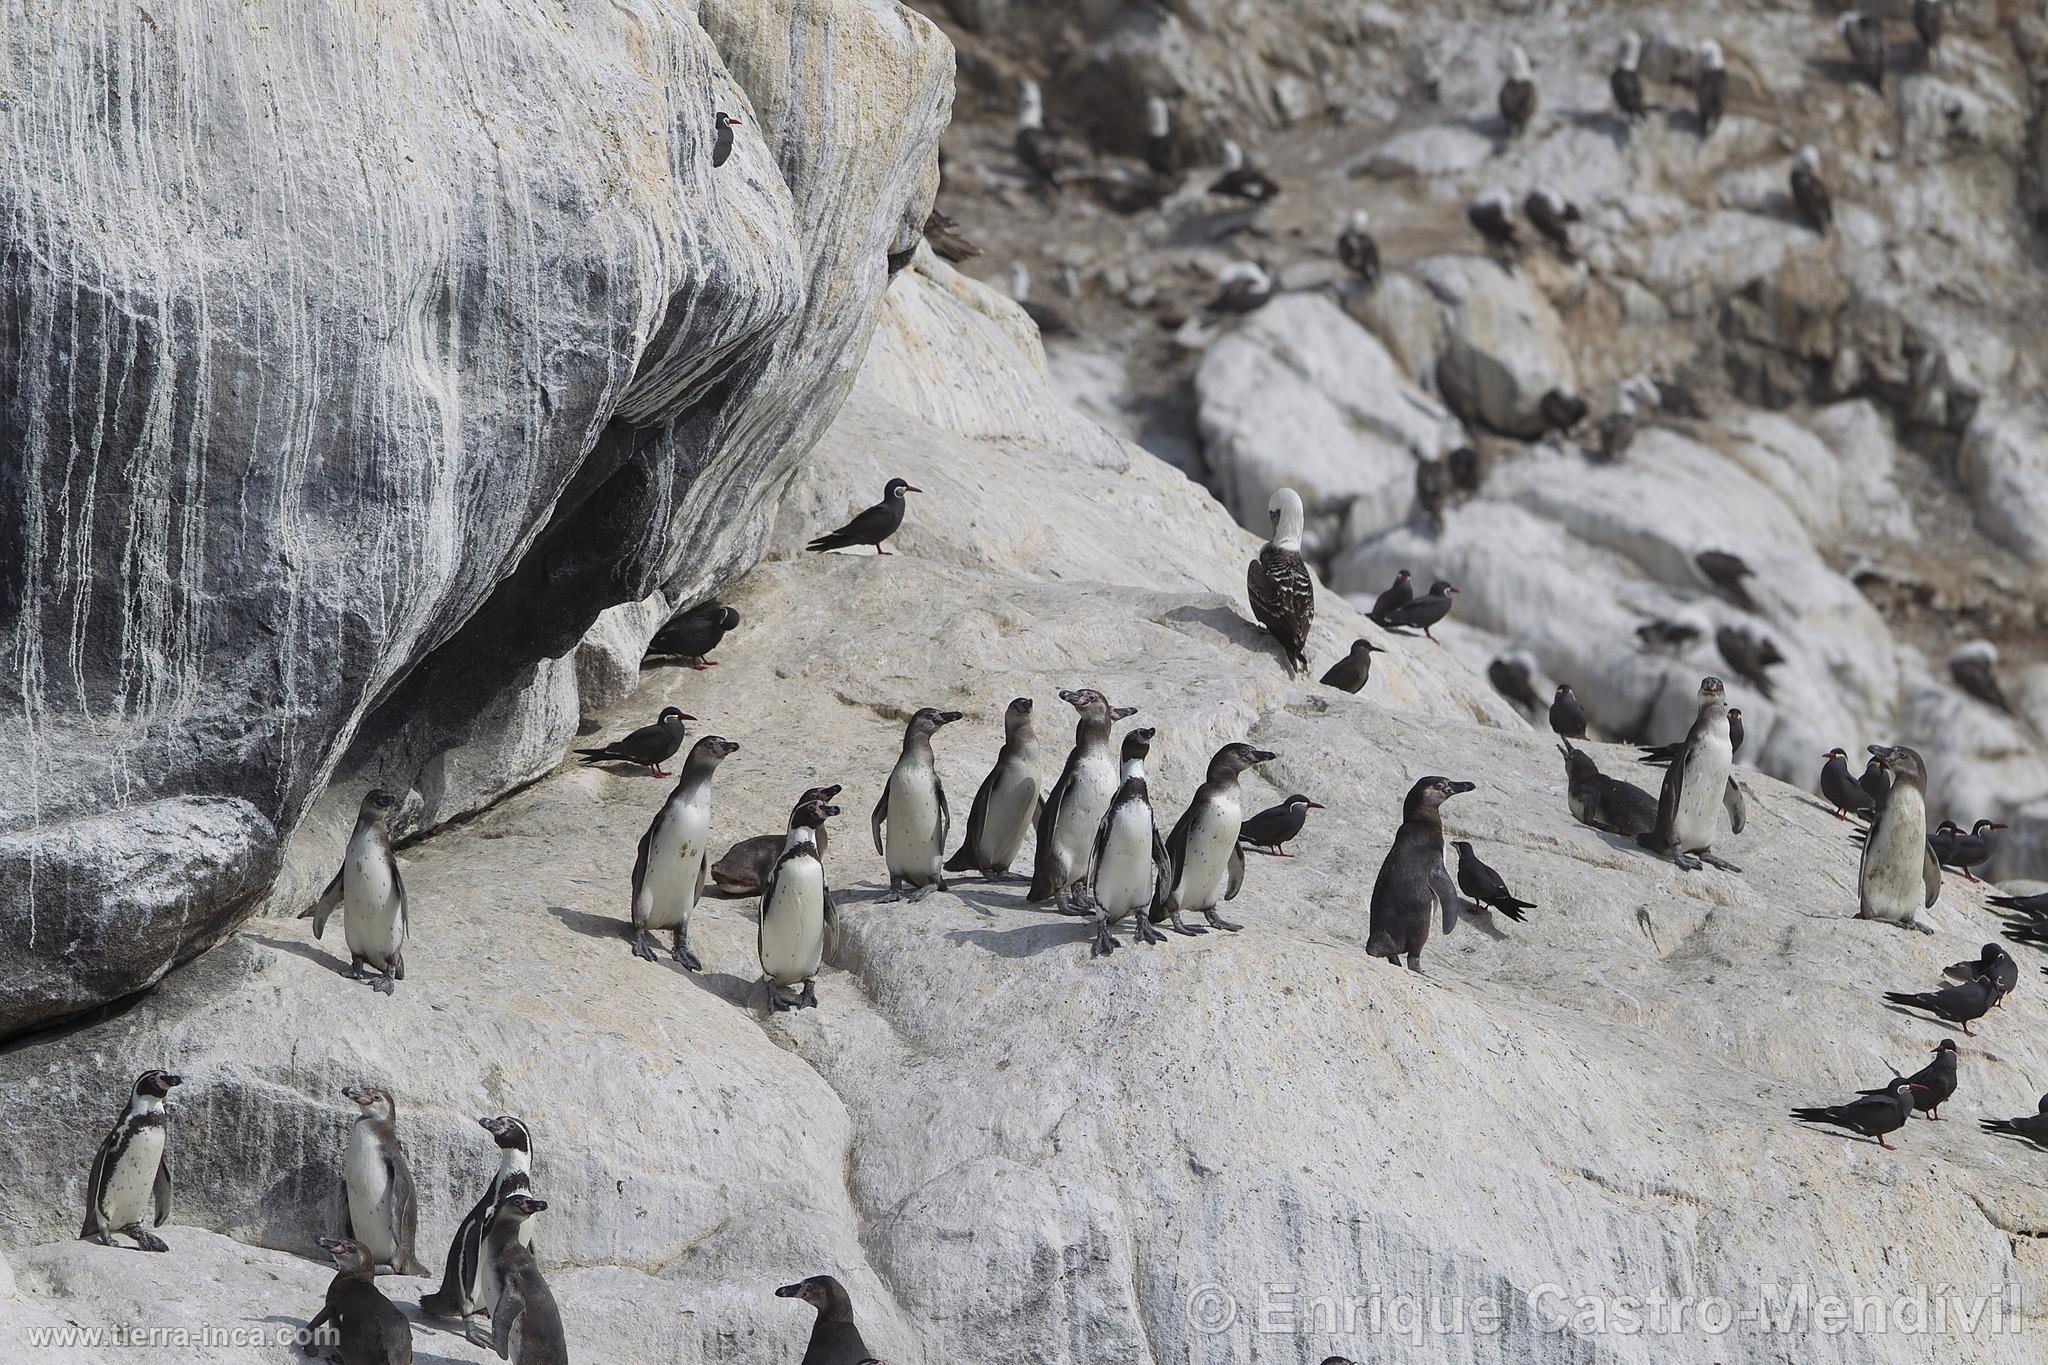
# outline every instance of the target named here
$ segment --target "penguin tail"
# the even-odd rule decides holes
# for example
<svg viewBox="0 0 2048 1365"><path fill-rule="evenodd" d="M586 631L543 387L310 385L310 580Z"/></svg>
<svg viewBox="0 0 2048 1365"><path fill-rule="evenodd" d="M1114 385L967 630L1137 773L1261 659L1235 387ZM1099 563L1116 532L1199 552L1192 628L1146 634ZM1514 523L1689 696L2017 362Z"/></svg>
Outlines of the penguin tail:
<svg viewBox="0 0 2048 1365"><path fill-rule="evenodd" d="M1371 935L1365 948L1369 956L1381 957L1397 961L1401 953L1389 934L1382 932Z"/></svg>
<svg viewBox="0 0 2048 1365"><path fill-rule="evenodd" d="M964 842L959 849L943 866L945 871L962 872L978 870L971 856L969 843Z"/></svg>
<svg viewBox="0 0 2048 1365"><path fill-rule="evenodd" d="M433 1316L447 1318L462 1316L460 1306L455 1300L455 1296L445 1288L420 1297L418 1301L421 1310Z"/></svg>
<svg viewBox="0 0 2048 1365"><path fill-rule="evenodd" d="M416 1256L408 1255L403 1258L405 1264L393 1266L394 1273L423 1278L431 1278L431 1272L417 1260Z"/></svg>

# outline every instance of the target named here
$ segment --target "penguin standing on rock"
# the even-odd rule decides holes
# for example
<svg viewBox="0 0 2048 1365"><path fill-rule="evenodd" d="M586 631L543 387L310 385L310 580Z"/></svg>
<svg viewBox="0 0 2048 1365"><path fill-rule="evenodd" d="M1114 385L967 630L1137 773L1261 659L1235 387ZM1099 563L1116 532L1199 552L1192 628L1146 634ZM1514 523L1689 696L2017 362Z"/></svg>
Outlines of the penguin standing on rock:
<svg viewBox="0 0 2048 1365"><path fill-rule="evenodd" d="M410 1322L404 1313L375 1287L372 1254L358 1241L321 1237L316 1241L331 1257L338 1271L328 1287L322 1309L308 1322L304 1333L310 1343L322 1328L331 1323L338 1338L339 1356L345 1365L411 1365L413 1358Z"/></svg>
<svg viewBox="0 0 2048 1365"><path fill-rule="evenodd" d="M1173 873L1167 892L1153 912L1153 923L1169 918L1175 931L1185 934L1202 932L1185 925L1183 912L1200 911L1212 927L1236 933L1242 926L1221 918L1216 907L1239 894L1245 869L1238 839L1243 823L1240 778L1244 771L1278 757L1275 753L1241 742L1224 745L1210 759L1206 777L1172 831L1166 849Z"/></svg>
<svg viewBox="0 0 2048 1365"><path fill-rule="evenodd" d="M1155 730L1140 726L1126 733L1121 746L1121 783L1093 839L1085 897L1095 917L1091 956L1104 956L1116 950L1109 926L1134 915L1134 940L1161 943L1166 939L1151 923L1151 914L1173 869L1158 832L1143 766Z"/></svg>
<svg viewBox="0 0 2048 1365"><path fill-rule="evenodd" d="M425 1313L441 1317L461 1317L466 1324L485 1307L484 1278L489 1271L483 1260L488 1246L486 1235L495 1207L507 1194L530 1189L533 1148L530 1132L521 1120L508 1114L477 1120L497 1144L500 1162L482 1196L459 1223L445 1260L441 1289L421 1297L418 1304Z"/></svg>
<svg viewBox="0 0 2048 1365"><path fill-rule="evenodd" d="M1420 957L1430 935L1434 909L1440 908L1444 933L1455 928L1459 897L1444 864L1444 833L1439 806L1451 796L1474 790L1474 784L1431 775L1417 781L1404 799L1403 817L1390 850L1377 875L1371 897L1367 954L1397 963L1404 955L1409 970L1420 973Z"/></svg>
<svg viewBox="0 0 2048 1365"><path fill-rule="evenodd" d="M935 730L962 718L962 713L925 707L914 713L907 725L899 758L870 817L877 855L885 857L890 889L884 901L908 899L916 902L945 887L943 864L951 817L930 742Z"/></svg>
<svg viewBox="0 0 2048 1365"><path fill-rule="evenodd" d="M585 765L606 762L619 762L647 767L654 778L665 779L668 775L660 766L678 752L686 735L685 722L696 719L674 706L663 707L655 723L637 729L620 739L601 747L575 749Z"/></svg>
<svg viewBox="0 0 2048 1365"><path fill-rule="evenodd" d="M1320 684L1355 694L1359 692L1369 680L1371 672L1371 655L1384 651L1363 638L1355 639L1350 651L1321 677Z"/></svg>
<svg viewBox="0 0 2048 1365"><path fill-rule="evenodd" d="M693 747L674 788L639 841L633 873L630 912L634 955L655 962L650 932L668 928L673 934L671 957L690 971L702 971L702 963L688 945L689 921L707 881L713 775L721 762L740 747L736 743L719 736L704 736Z"/></svg>
<svg viewBox="0 0 2048 1365"><path fill-rule="evenodd" d="M472 1344L487 1348L514 1365L569 1365L564 1329L557 1305L530 1249L532 1233L527 1224L532 1217L548 1208L548 1204L521 1191L502 1199L494 1212L488 1237L490 1272L485 1280L490 1327L488 1333L472 1322L465 1333Z"/></svg>
<svg viewBox="0 0 2048 1365"><path fill-rule="evenodd" d="M977 871L988 881L1004 880L1025 839L1042 814L1038 766L1038 743L1033 726L1034 702L1027 696L1012 699L1005 710L1005 738L995 763L975 794L962 844L945 866L947 872Z"/></svg>
<svg viewBox="0 0 2048 1365"><path fill-rule="evenodd" d="M347 1236L367 1248L374 1265L390 1265L392 1273L421 1276L428 1273L417 1260L414 1249L417 1214L415 1189L395 1126L395 1102L388 1092L373 1086L349 1086L342 1091L361 1111L351 1127L344 1155L344 1205Z"/></svg>
<svg viewBox="0 0 2048 1365"><path fill-rule="evenodd" d="M771 1012L816 1007L815 977L822 966L828 927L836 921L837 909L823 871L821 845L825 820L840 813L839 807L814 800L801 804L792 816L789 843L779 857L763 891L759 914L757 947ZM783 992L796 986L802 989L793 998Z"/></svg>
<svg viewBox="0 0 2048 1365"><path fill-rule="evenodd" d="M114 1234L130 1237L141 1251L167 1252L167 1243L146 1229L168 1221L172 1195L172 1179L167 1157L167 1115L164 1102L170 1090L182 1083L182 1076L155 1068L141 1074L134 1083L125 1110L98 1147L88 1177L85 1214L79 1238L115 1247Z"/></svg>
<svg viewBox="0 0 2048 1365"><path fill-rule="evenodd" d="M808 789L798 798L783 832L753 836L736 842L722 858L711 866L709 874L713 882L727 895L755 895L761 892L780 855L789 844L796 827L798 814L810 802L830 803L843 788L838 784ZM827 850L828 841L825 826L819 826L815 831L818 854L821 859Z"/></svg>
<svg viewBox="0 0 2048 1365"><path fill-rule="evenodd" d="M886 485L881 502L862 511L839 529L819 536L807 543L806 550L813 552L826 552L865 544L873 547L878 555L889 555L881 544L900 528L906 513L906 494L924 491L901 478L891 478Z"/></svg>
<svg viewBox="0 0 2048 1365"><path fill-rule="evenodd" d="M1111 706L1101 693L1092 689L1063 690L1059 695L1079 713L1075 742L1060 776L1042 805L1038 819L1033 878L1026 900L1037 905L1051 899L1062 913L1083 913L1072 906L1071 890L1086 877L1093 838L1119 784L1118 768L1108 749L1112 723L1135 714L1135 708Z"/></svg>
<svg viewBox="0 0 2048 1365"><path fill-rule="evenodd" d="M1859 917L1912 926L1920 909L1933 906L1940 893L1941 871L1927 840L1925 800L1926 776L1924 764L1918 752L1906 746L1870 746L1869 751L1890 775L1892 782L1866 835L1859 865Z"/></svg>
<svg viewBox="0 0 2048 1365"><path fill-rule="evenodd" d="M1667 855L1679 866L1694 871L1704 863L1732 873L1742 869L1710 853L1725 808L1734 832L1740 833L1745 822L1740 790L1730 779L1733 756L1724 683L1718 677L1708 676L1699 685L1699 712L1680 753L1668 766L1659 802L1657 826L1648 834L1637 837L1640 846Z"/></svg>
<svg viewBox="0 0 2048 1365"><path fill-rule="evenodd" d="M383 789L374 789L365 796L341 866L314 905L300 913L299 918L312 918L315 938L321 938L327 921L337 907L344 913L344 934L352 961L347 976L354 980L366 979L365 964L383 973L371 979L374 991L392 995L396 981L404 979L403 949L409 933L408 903L391 842L388 820L396 802Z"/></svg>
<svg viewBox="0 0 2048 1365"><path fill-rule="evenodd" d="M1315 613L1314 579L1300 551L1304 522L1303 503L1294 489L1282 486L1270 495L1267 509L1274 528L1272 536L1247 569L1247 590L1252 612L1262 626L1281 644L1291 671L1306 670L1305 646Z"/></svg>
<svg viewBox="0 0 2048 1365"><path fill-rule="evenodd" d="M817 1314L812 1333L800 1365L862 1365L875 1359L863 1341L856 1323L850 1297L841 1283L831 1275L819 1275L775 1289L776 1297L793 1298L812 1306Z"/></svg>

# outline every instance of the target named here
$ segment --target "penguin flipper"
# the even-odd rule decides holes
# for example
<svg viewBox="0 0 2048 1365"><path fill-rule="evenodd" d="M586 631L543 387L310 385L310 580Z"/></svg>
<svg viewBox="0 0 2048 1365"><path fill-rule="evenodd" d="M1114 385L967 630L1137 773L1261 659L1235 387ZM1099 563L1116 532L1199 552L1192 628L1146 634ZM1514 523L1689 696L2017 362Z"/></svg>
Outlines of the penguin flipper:
<svg viewBox="0 0 2048 1365"><path fill-rule="evenodd" d="M1172 888L1172 864L1155 822L1151 834L1151 854L1154 868L1155 886L1149 916L1150 922L1157 923L1168 915L1167 898Z"/></svg>
<svg viewBox="0 0 2048 1365"><path fill-rule="evenodd" d="M506 1277L501 1287L498 1301L492 1312L492 1347L501 1359L511 1360L511 1338L516 1326L526 1307L517 1277Z"/></svg>
<svg viewBox="0 0 2048 1365"><path fill-rule="evenodd" d="M171 1212L173 1183L167 1153L160 1160L153 1185L152 1195L154 1226L163 1226L168 1220Z"/></svg>
<svg viewBox="0 0 2048 1365"><path fill-rule="evenodd" d="M409 1168L401 1156L386 1161L392 1207L396 1216L395 1236L396 1256L392 1271L402 1274L425 1274L415 1255L417 1219L417 1199Z"/></svg>
<svg viewBox="0 0 2048 1365"><path fill-rule="evenodd" d="M643 928L649 915L649 908L643 895L648 867L651 841L655 824L651 823L638 842L635 862L631 880L632 891L628 917L635 930ZM656 823L662 817L657 812Z"/></svg>
<svg viewBox="0 0 2048 1365"><path fill-rule="evenodd" d="M346 864L345 859L343 869L339 869L313 906L301 912L299 918L310 918L314 919L313 930L316 939L321 938L327 921L336 907L340 905L343 894L343 874Z"/></svg>
<svg viewBox="0 0 2048 1365"><path fill-rule="evenodd" d="M100 1203L106 1164L113 1145L114 1132L110 1132L100 1145L95 1155L89 1174L86 1195L86 1209L79 1237L87 1238L103 1230L101 1226L103 1219Z"/></svg>
<svg viewBox="0 0 2048 1365"><path fill-rule="evenodd" d="M1058 813L1073 782L1073 760L1072 755L1047 797L1038 806L1032 882L1027 894L1027 902L1039 903L1053 897L1057 888L1053 884L1056 874L1057 851L1054 837Z"/></svg>
<svg viewBox="0 0 2048 1365"><path fill-rule="evenodd" d="M933 783L937 812L936 844L941 852L950 835L950 810L943 786L935 767Z"/></svg>
<svg viewBox="0 0 2048 1365"><path fill-rule="evenodd" d="M871 814L871 827L876 855L885 857L883 839L883 827L887 819L888 807L888 784L885 782L882 793Z"/></svg>
<svg viewBox="0 0 2048 1365"><path fill-rule="evenodd" d="M708 851L708 846L700 855L699 865L696 872L695 885L693 896L693 902L701 902L704 897L704 891L708 875L709 864Z"/></svg>
<svg viewBox="0 0 2048 1365"><path fill-rule="evenodd" d="M991 790L1001 766L1000 760L980 785L971 804L966 830L960 847L944 865L946 871L963 872L978 869L976 863Z"/></svg>
<svg viewBox="0 0 2048 1365"><path fill-rule="evenodd" d="M1228 864L1228 874L1224 899L1228 901L1236 898L1241 890L1245 873L1245 863L1241 845L1233 843Z"/></svg>
<svg viewBox="0 0 2048 1365"><path fill-rule="evenodd" d="M1460 898L1440 855L1432 860L1428 880L1430 889L1438 903L1442 919L1442 931L1447 934L1455 929Z"/></svg>
<svg viewBox="0 0 2048 1365"><path fill-rule="evenodd" d="M1671 850L1674 844L1674 829L1691 748L1689 740L1673 758L1666 770L1664 782L1660 790L1656 823L1647 843L1639 835L1639 842L1663 852Z"/></svg>
<svg viewBox="0 0 2048 1365"><path fill-rule="evenodd" d="M1934 905L1939 896L1941 887L1941 869L1931 846L1924 849L1923 862L1923 880L1925 896L1922 908L1928 908Z"/></svg>
<svg viewBox="0 0 2048 1365"><path fill-rule="evenodd" d="M1729 819L1732 833L1739 834L1743 831L1746 821L1746 806L1742 792L1732 774L1727 781L1723 804Z"/></svg>

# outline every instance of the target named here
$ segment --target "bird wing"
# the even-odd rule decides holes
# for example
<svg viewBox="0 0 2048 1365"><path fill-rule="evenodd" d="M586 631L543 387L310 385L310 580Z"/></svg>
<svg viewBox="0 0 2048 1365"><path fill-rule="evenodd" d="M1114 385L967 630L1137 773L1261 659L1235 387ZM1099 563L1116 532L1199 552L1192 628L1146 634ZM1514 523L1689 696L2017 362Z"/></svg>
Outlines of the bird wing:
<svg viewBox="0 0 2048 1365"><path fill-rule="evenodd" d="M941 853L949 836L950 830L950 811L944 789L934 765L933 785L937 809L937 840Z"/></svg>
<svg viewBox="0 0 2048 1365"><path fill-rule="evenodd" d="M695 884L693 895L693 903L702 901L709 867L708 847L700 853L699 865L696 871Z"/></svg>
<svg viewBox="0 0 2048 1365"><path fill-rule="evenodd" d="M1284 643L1291 656L1300 656L1314 612L1314 593L1312 577L1300 555L1267 544L1247 568L1247 594L1257 620Z"/></svg>
<svg viewBox="0 0 2048 1365"><path fill-rule="evenodd" d="M1731 833L1738 834L1743 831L1746 821L1746 807L1743 794L1732 774L1727 780L1723 803L1730 822Z"/></svg>
<svg viewBox="0 0 2048 1365"><path fill-rule="evenodd" d="M1490 903L1498 900L1513 899L1502 878L1496 870L1485 864L1475 856L1467 856L1460 854L1458 880L1465 890L1477 900Z"/></svg>
<svg viewBox="0 0 2048 1365"><path fill-rule="evenodd" d="M648 755L659 753L667 737L667 731L659 723L637 728L621 739L610 744L607 751L610 755L638 763L646 763Z"/></svg>
<svg viewBox="0 0 2048 1365"><path fill-rule="evenodd" d="M1151 854L1154 867L1155 882L1150 916L1155 921L1164 915L1167 898L1171 890L1172 863L1160 835L1155 820L1151 833Z"/></svg>
<svg viewBox="0 0 2048 1365"><path fill-rule="evenodd" d="M1055 874L1057 853L1054 837L1058 811L1074 779L1075 755L1070 753L1068 760L1050 792L1040 803L1035 816L1036 839L1033 864L1033 882L1028 894L1029 899L1039 902L1055 893L1050 881Z"/></svg>
<svg viewBox="0 0 2048 1365"><path fill-rule="evenodd" d="M881 795L871 813L871 827L876 855L885 857L883 842L883 827L887 819L889 783L885 782Z"/></svg>
<svg viewBox="0 0 2048 1365"><path fill-rule="evenodd" d="M1924 908L1930 908L1939 897L1941 886L1941 869L1932 847L1928 846L1924 850L1923 863Z"/></svg>
<svg viewBox="0 0 2048 1365"><path fill-rule="evenodd" d="M1448 933L1455 928L1460 900L1440 854L1432 860L1428 881L1430 889L1437 900L1441 910L1443 932Z"/></svg>
<svg viewBox="0 0 2048 1365"><path fill-rule="evenodd" d="M960 848L946 864L947 870L964 871L974 868L978 852L975 845L985 824L987 808L998 775L1002 770L1002 758L1000 754L998 760L978 787L970 806L968 821Z"/></svg>
<svg viewBox="0 0 2048 1365"><path fill-rule="evenodd" d="M391 1196L391 1206L397 1213L395 1272L402 1274L414 1273L417 1268L414 1253L418 1209L416 1194L408 1166L400 1155L387 1161L387 1174Z"/></svg>
<svg viewBox="0 0 2048 1365"><path fill-rule="evenodd" d="M393 890L392 894L397 902L397 923L399 934L398 947L401 952L409 935L409 904L397 857L387 851Z"/></svg>
<svg viewBox="0 0 2048 1365"><path fill-rule="evenodd" d="M1113 798L1099 823L1091 843L1091 849L1087 868L1083 870L1090 899L1094 899L1100 864L1108 842L1119 802L1117 798ZM1118 798L1123 794L1120 788Z"/></svg>
<svg viewBox="0 0 2048 1365"><path fill-rule="evenodd" d="M506 1276L502 1281L497 1302L492 1306L491 1317L492 1347L501 1359L512 1360L512 1337L526 1306L517 1276Z"/></svg>
<svg viewBox="0 0 2048 1365"><path fill-rule="evenodd" d="M314 905L300 913L299 918L314 918L313 930L317 940L322 937L325 925L334 910L341 902L343 894L343 876L346 865L346 855L344 855L343 867L336 872Z"/></svg>
<svg viewBox="0 0 2048 1365"><path fill-rule="evenodd" d="M114 1145L114 1139L120 1128L118 1122L102 1141L95 1155L89 1174L86 1195L87 1206L80 1234L81 1238L91 1236L98 1228L102 1216L99 1206L106 1164Z"/></svg>
<svg viewBox="0 0 2048 1365"><path fill-rule="evenodd" d="M631 879L632 899L628 914L635 925L643 924L647 916L640 911L639 907L645 884L650 855L651 838L655 825L661 819L659 812L643 833L637 845L636 858Z"/></svg>
<svg viewBox="0 0 2048 1365"><path fill-rule="evenodd" d="M154 1226L162 1226L169 1220L172 1200L172 1177L167 1148L165 1154L161 1157L153 1185L152 1193Z"/></svg>
<svg viewBox="0 0 2048 1365"><path fill-rule="evenodd" d="M1227 902L1236 898L1241 890L1245 873L1245 863L1241 847L1233 843L1228 863L1226 888L1224 898Z"/></svg>
<svg viewBox="0 0 2048 1365"><path fill-rule="evenodd" d="M1670 849L1675 841L1673 831L1693 739L1690 732L1687 739L1669 764L1659 796L1657 817L1653 835L1660 847ZM1695 721L1695 730L1700 723Z"/></svg>

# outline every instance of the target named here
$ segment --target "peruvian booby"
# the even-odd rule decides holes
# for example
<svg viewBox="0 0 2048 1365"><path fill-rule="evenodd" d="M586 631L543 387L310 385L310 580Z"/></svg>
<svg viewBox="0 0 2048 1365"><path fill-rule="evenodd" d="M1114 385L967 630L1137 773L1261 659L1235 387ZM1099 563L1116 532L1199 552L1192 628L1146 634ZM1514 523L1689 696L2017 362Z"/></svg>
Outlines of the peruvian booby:
<svg viewBox="0 0 2048 1365"><path fill-rule="evenodd" d="M1816 147L1808 145L1801 149L1791 169L1790 186L1794 202L1806 224L1817 233L1824 236L1830 231L1834 219L1831 196L1819 173L1819 153Z"/></svg>
<svg viewBox="0 0 2048 1365"><path fill-rule="evenodd" d="M1381 272L1381 257L1376 241L1369 231L1370 213L1362 208L1353 211L1345 228L1338 238L1337 251L1340 262L1370 288L1378 283Z"/></svg>
<svg viewBox="0 0 2048 1365"><path fill-rule="evenodd" d="M1849 10L1838 16L1837 25L1858 76L1879 93L1883 93L1886 70L1886 47L1880 21L1859 11Z"/></svg>
<svg viewBox="0 0 2048 1365"><path fill-rule="evenodd" d="M1145 164L1155 176L1164 177L1171 175L1176 168L1176 149L1172 131L1170 110L1166 101L1159 95L1148 96L1146 103L1147 137L1144 155Z"/></svg>
<svg viewBox="0 0 2048 1365"><path fill-rule="evenodd" d="M1713 135L1724 115L1726 106L1727 76L1722 48L1717 41L1709 39L1702 41L1698 48L1699 71L1696 78L1695 92L1700 134L1703 139Z"/></svg>
<svg viewBox="0 0 2048 1365"><path fill-rule="evenodd" d="M1524 215L1566 262L1578 260L1570 235L1570 224L1582 220L1578 208L1553 190L1539 186L1526 196L1523 203Z"/></svg>
<svg viewBox="0 0 2048 1365"><path fill-rule="evenodd" d="M1240 145L1233 140L1225 140L1222 146L1224 161L1222 172L1209 187L1209 193L1239 199L1256 204L1265 204L1278 196L1279 190L1277 183L1247 161Z"/></svg>
<svg viewBox="0 0 2048 1365"><path fill-rule="evenodd" d="M1521 45L1512 45L1509 53L1508 74L1498 93L1498 108L1512 138L1526 130L1537 109L1537 92L1529 59Z"/></svg>
<svg viewBox="0 0 2048 1365"><path fill-rule="evenodd" d="M1998 657L1996 646L1990 640L1978 639L1967 642L1952 653L1948 661L1951 676L1959 688L1980 702L2008 716L2018 717L2002 688L1995 673Z"/></svg>
<svg viewBox="0 0 2048 1365"><path fill-rule="evenodd" d="M1281 645L1291 671L1306 671L1305 647L1315 612L1314 580L1300 549L1304 522L1302 502L1295 490L1282 486L1269 495L1268 510L1273 527L1272 536L1247 568L1247 593L1254 617Z"/></svg>
<svg viewBox="0 0 2048 1365"><path fill-rule="evenodd" d="M1639 69L1642 47L1641 36L1631 29L1622 34L1616 66L1610 75L1610 86L1616 105L1631 125L1646 116L1643 84Z"/></svg>
<svg viewBox="0 0 2048 1365"><path fill-rule="evenodd" d="M1019 160L1041 182L1056 191L1064 185L1064 159L1057 135L1044 127L1042 94L1036 81L1025 80L1021 83L1014 147Z"/></svg>

